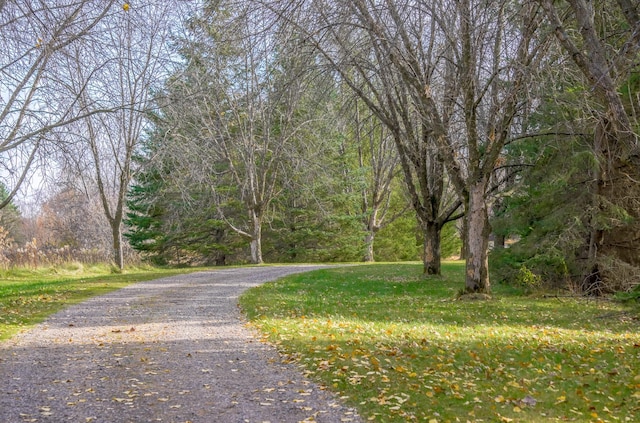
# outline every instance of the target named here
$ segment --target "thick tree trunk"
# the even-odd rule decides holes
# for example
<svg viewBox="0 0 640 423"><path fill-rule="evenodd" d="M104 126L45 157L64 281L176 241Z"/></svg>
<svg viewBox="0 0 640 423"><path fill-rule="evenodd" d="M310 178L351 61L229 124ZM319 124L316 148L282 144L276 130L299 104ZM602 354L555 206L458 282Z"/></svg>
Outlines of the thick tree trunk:
<svg viewBox="0 0 640 423"><path fill-rule="evenodd" d="M466 292L490 293L490 285L488 265L488 244L490 229L487 206L484 195L486 183L483 181L478 181L470 186L469 195L469 202L465 219L467 220L466 265Z"/></svg>
<svg viewBox="0 0 640 423"><path fill-rule="evenodd" d="M255 237L251 239L250 244L251 256L251 260L252 264L262 264L263 262L261 247L261 235L259 232Z"/></svg>
<svg viewBox="0 0 640 423"><path fill-rule="evenodd" d="M423 244L423 273L426 275L441 275L441 253L440 249L441 225L434 222L429 222L421 225L424 239Z"/></svg>
<svg viewBox="0 0 640 423"><path fill-rule="evenodd" d="M460 235L462 246L461 244L460 255L460 259L463 260L467 258L467 254L468 232L468 225L466 216L466 212L465 214L465 218L461 219L461 237Z"/></svg>

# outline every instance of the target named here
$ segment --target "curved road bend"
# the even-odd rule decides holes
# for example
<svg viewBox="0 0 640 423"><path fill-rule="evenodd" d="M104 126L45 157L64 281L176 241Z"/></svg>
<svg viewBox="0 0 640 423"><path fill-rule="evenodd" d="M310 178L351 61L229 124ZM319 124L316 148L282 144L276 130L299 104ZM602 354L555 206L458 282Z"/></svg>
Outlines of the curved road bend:
<svg viewBox="0 0 640 423"><path fill-rule="evenodd" d="M94 298L53 315L45 322L0 344L0 423L40 422L108 423L133 422L207 423L316 422L360 422L355 411L347 408L334 396L305 379L295 366L282 364L274 348L259 341L243 323L237 307L237 298L246 289L286 275L315 269L321 266L283 266L227 269L171 277L135 284L109 294Z"/></svg>

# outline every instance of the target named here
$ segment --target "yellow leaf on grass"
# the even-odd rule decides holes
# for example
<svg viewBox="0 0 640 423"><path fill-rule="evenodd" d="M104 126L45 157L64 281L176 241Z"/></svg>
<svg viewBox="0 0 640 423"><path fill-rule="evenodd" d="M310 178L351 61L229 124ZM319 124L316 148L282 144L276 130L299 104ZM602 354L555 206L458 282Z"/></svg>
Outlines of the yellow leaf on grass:
<svg viewBox="0 0 640 423"><path fill-rule="evenodd" d="M494 398L495 403L496 402L499 403L503 403L505 400L505 398L501 395L500 395Z"/></svg>

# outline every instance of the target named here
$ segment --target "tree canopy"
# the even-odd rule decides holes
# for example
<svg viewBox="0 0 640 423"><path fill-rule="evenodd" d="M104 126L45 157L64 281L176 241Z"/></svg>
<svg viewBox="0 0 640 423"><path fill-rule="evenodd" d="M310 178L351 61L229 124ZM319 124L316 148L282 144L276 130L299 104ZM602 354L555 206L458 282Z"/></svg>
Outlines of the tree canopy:
<svg viewBox="0 0 640 423"><path fill-rule="evenodd" d="M185 1L175 8L163 2L121 4L83 0L72 4L31 0L0 3L0 28L4 52L0 59L0 128L1 180L7 190L0 203L5 209L34 174L49 187L48 213L67 196L101 206L91 208L105 223L109 233L114 264L124 266L122 231L131 247L159 263L210 264L275 261L346 261L387 259L421 259L425 275L438 275L442 256L460 255L466 260L465 291L486 292L491 290L490 273L507 282L544 281L591 293L629 289L640 272L640 190L639 186L640 24L638 4L625 0L599 2L534 0L498 1L355 0L346 3L321 0ZM50 233L65 233L89 219L67 207L58 207L66 218L47 219L60 227Z"/></svg>

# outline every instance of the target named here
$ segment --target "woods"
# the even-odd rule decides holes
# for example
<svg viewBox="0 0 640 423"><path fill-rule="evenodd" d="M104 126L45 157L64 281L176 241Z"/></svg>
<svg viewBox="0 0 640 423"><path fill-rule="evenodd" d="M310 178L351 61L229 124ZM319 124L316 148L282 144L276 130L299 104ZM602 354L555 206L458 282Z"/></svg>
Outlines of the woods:
<svg viewBox="0 0 640 423"><path fill-rule="evenodd" d="M120 3L79 0L68 2L0 2L0 75L0 177L4 190L0 222L7 233L3 256L33 240L52 248L98 249L121 270L129 259L173 265L324 261L422 260L425 276L440 275L441 259L456 256L466 260L464 292L490 292L493 282L560 287L591 295L634 290L640 277L639 197L640 11L634 1L552 1L402 0L333 2L326 0L185 1L170 7L161 1ZM18 209L22 210L21 225L15 224ZM27 211L27 197L36 196Z"/></svg>

